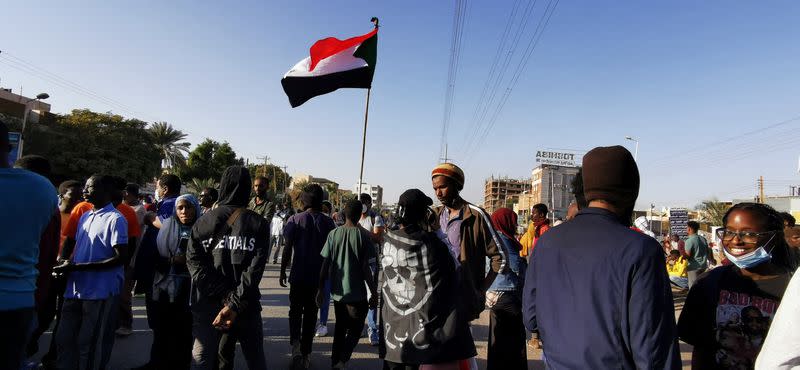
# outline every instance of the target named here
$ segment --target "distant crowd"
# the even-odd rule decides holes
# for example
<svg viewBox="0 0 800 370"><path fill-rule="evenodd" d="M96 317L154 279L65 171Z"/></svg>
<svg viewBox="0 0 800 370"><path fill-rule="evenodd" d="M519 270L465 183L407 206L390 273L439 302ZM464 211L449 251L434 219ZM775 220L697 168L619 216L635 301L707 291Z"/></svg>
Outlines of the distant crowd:
<svg viewBox="0 0 800 370"><path fill-rule="evenodd" d="M793 276L800 255L792 217L761 203L742 203L731 206L716 233L721 253L717 259L696 222L688 222L688 236L657 241L646 225L632 220L640 185L639 171L633 156L621 146L595 148L584 156L582 169L572 187L575 198L563 223L550 223L546 204L534 205L526 232L517 234L518 214L505 207L490 213L460 197L466 180L463 170L453 163L438 164L429 175L439 206L420 189L409 189L400 194L395 211L386 219L374 211L371 197L363 193L336 209L318 184L307 184L295 201L303 206L295 211L291 199L270 199L267 177L255 176L239 165L226 168L217 188L203 188L199 195L181 194L181 179L169 173L157 179L154 203L141 194L139 186L111 174L97 174L83 181L49 182L49 160L38 156L23 156L11 169L8 163L8 129L0 122L0 197L6 216L0 224L5 240L0 243L0 318L6 325L0 337L0 369L107 369L116 337L132 334L132 295L143 294L152 341L149 358L135 369L233 369L237 342L249 369L266 369L260 283L267 263L280 264L278 285L288 288L290 369L309 369L315 337L328 335L329 310L332 305L335 319L330 365L334 369L346 369L365 328L368 342L377 348L383 370L463 370L479 368L472 324L488 308L489 321L486 369L528 369L526 345L541 349L545 366L555 369L682 369L679 339L692 346L691 365L694 369L789 369L800 365L800 335L792 324L800 319L800 282ZM47 350L39 349L41 335L53 328ZM677 322L673 296L686 297Z"/></svg>

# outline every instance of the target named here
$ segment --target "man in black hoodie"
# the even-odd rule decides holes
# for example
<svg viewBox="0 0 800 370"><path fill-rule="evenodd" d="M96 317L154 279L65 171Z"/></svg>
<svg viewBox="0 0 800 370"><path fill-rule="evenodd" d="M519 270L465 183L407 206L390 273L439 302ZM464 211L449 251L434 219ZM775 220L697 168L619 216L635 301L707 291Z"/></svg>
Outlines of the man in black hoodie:
<svg viewBox="0 0 800 370"><path fill-rule="evenodd" d="M193 330L194 344L192 354L192 369L217 369L219 363L231 363L232 358L218 358L219 342L224 334L228 340L238 340L249 369L266 369L263 347L263 335L259 285L269 253L269 240L268 221L256 213L247 209L251 187L251 178L247 169L240 166L231 166L224 171L220 183L218 206L199 219L193 228L187 254L187 264L192 277L191 303L193 314Z"/></svg>

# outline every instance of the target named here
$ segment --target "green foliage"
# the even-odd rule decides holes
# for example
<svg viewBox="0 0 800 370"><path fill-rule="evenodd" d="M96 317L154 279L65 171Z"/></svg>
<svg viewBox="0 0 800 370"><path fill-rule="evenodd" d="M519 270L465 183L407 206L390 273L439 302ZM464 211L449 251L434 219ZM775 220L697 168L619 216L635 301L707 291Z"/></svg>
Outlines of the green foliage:
<svg viewBox="0 0 800 370"><path fill-rule="evenodd" d="M83 108L62 116L57 116L54 125L28 125L30 131L26 134L25 154L39 154L49 159L53 168L54 178L57 182L66 179L85 179L93 174L98 173L120 176L131 182L144 183L151 180L159 174L160 166L159 154L146 127L146 122L135 119L126 119L121 116L108 113L97 113Z"/></svg>
<svg viewBox="0 0 800 370"><path fill-rule="evenodd" d="M189 154L185 167L177 169L176 173L183 179L220 179L223 172L228 166L237 165L243 165L243 159L237 159L236 154L227 142L220 143L211 139L207 139L195 147Z"/></svg>
<svg viewBox="0 0 800 370"><path fill-rule="evenodd" d="M277 194L284 193L287 188L288 188L292 178L280 167L270 164L265 165L261 164L261 165L250 163L247 167L253 179L257 176L266 176L269 180L269 186L270 196ZM270 199L274 199L271 196Z"/></svg>
<svg viewBox="0 0 800 370"><path fill-rule="evenodd" d="M723 226L722 218L731 206L730 204L718 201L715 197L711 199L705 200L700 204L695 207L697 210L701 211L701 221L712 226Z"/></svg>
<svg viewBox="0 0 800 370"><path fill-rule="evenodd" d="M165 169L170 170L174 170L185 165L185 154L188 153L190 145L188 142L181 142L186 138L186 134L179 130L175 129L169 124L165 122L155 122L150 126L148 130L151 136L153 144L156 146L162 162L161 162Z"/></svg>
<svg viewBox="0 0 800 370"><path fill-rule="evenodd" d="M200 194L203 189L207 188L211 188L218 189L219 185L216 180L210 178L206 179L200 179L194 178L187 183L187 187L191 193L197 196Z"/></svg>

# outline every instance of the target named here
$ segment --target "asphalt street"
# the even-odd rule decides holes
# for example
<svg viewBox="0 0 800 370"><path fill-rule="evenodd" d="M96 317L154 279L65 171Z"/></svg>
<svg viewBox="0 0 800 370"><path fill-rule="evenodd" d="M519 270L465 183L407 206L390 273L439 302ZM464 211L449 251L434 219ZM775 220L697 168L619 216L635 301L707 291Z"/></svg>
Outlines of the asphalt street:
<svg viewBox="0 0 800 370"><path fill-rule="evenodd" d="M278 283L279 265L268 264L260 284L264 335L264 345L267 364L270 369L288 369L291 362L289 340L288 317L288 288L281 288ZM129 369L147 363L152 336L147 324L143 297L134 297L134 316L133 334L127 337L117 337L115 343L109 367L113 370ZM311 362L311 369L330 369L330 360L333 330L336 321L331 307L328 326L330 335L315 338ZM381 369L382 364L377 354L377 348L370 346L366 337L362 337L347 368L353 370L370 370ZM473 334L478 351L478 369L486 369L486 351L488 331L488 311L484 311L479 320L472 323ZM544 369L540 351L528 347L529 370ZM684 368L689 368L690 347L681 343ZM237 348L235 369L247 369L243 359ZM48 331L41 339L39 348L46 348L51 338ZM676 305L678 309L683 305L680 297L676 297ZM38 353L34 359L40 358L43 353Z"/></svg>

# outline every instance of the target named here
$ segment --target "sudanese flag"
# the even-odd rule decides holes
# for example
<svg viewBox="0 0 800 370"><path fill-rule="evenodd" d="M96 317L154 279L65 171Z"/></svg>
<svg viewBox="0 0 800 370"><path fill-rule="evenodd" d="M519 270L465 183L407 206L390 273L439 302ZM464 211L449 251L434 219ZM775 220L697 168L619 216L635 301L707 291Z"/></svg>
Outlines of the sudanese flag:
<svg viewBox="0 0 800 370"><path fill-rule="evenodd" d="M302 60L289 70L282 79L281 83L290 103L293 108L301 105L313 97L329 93L341 88L370 88L375 70L377 51L377 35L378 31L377 27L371 32L364 35L342 40L331 37L317 41L310 47L310 56Z"/></svg>

